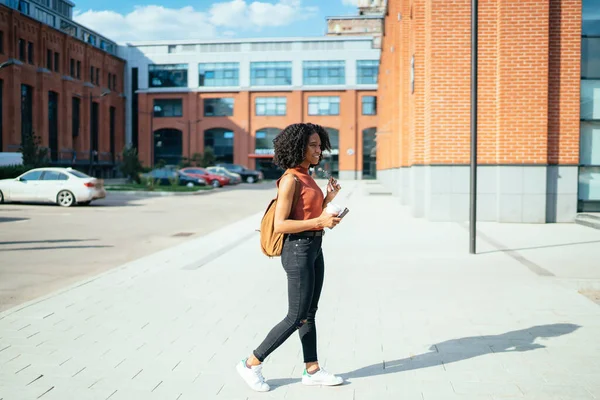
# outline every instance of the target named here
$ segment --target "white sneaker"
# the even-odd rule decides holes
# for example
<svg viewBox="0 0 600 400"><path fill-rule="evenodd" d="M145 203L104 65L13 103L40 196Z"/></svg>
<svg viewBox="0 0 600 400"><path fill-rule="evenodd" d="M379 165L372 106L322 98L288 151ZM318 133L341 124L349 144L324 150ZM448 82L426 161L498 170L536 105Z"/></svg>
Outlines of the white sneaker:
<svg viewBox="0 0 600 400"><path fill-rule="evenodd" d="M335 386L343 384L344 380L340 377L333 375L322 368L314 374L308 374L306 368L303 373L302 380L303 385L313 386L319 385L328 386Z"/></svg>
<svg viewBox="0 0 600 400"><path fill-rule="evenodd" d="M262 365L254 366L249 369L246 365L246 358L237 364L236 368L238 372L251 389L260 392L266 392L270 390L270 386L265 382L265 379L262 374Z"/></svg>

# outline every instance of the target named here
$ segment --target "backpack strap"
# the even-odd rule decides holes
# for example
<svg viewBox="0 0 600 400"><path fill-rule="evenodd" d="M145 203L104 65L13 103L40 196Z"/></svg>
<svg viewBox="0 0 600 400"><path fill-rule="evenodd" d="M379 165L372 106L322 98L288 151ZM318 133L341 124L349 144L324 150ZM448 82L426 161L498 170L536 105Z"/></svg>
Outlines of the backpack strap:
<svg viewBox="0 0 600 400"><path fill-rule="evenodd" d="M290 211L290 216L292 212L296 207L297 203L301 194L301 183L297 176L293 173L289 172L286 172L280 177L278 181L284 177L282 176L289 175L287 174L292 175L295 181L294 197ZM289 214L288 217L289 219Z"/></svg>

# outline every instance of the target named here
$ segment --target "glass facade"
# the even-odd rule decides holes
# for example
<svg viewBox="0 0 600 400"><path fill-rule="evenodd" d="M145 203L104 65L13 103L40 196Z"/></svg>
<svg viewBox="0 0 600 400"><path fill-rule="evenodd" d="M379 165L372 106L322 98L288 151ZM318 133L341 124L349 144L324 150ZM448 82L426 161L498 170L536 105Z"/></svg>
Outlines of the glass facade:
<svg viewBox="0 0 600 400"><path fill-rule="evenodd" d="M255 114L258 116L285 116L287 111L287 97L257 97L255 101Z"/></svg>
<svg viewBox="0 0 600 400"><path fill-rule="evenodd" d="M217 163L233 163L234 155L234 134L231 130L220 128L216 128L205 131L204 136L204 144L205 150L208 146L213 149Z"/></svg>
<svg viewBox="0 0 600 400"><path fill-rule="evenodd" d="M312 96L308 98L308 114L312 116L322 115L325 116L332 116L339 115L340 111L340 98L337 96Z"/></svg>
<svg viewBox="0 0 600 400"><path fill-rule="evenodd" d="M23 143L26 135L33 133L33 87L23 84L21 86L21 138Z"/></svg>
<svg viewBox="0 0 600 400"><path fill-rule="evenodd" d="M582 0L581 72L580 125L580 153L578 211L600 211L600 3L596 0Z"/></svg>
<svg viewBox="0 0 600 400"><path fill-rule="evenodd" d="M204 116L212 117L223 116L233 116L234 100L233 98L214 98L210 99L204 99Z"/></svg>
<svg viewBox="0 0 600 400"><path fill-rule="evenodd" d="M379 60L357 60L357 84L377 84L379 65Z"/></svg>
<svg viewBox="0 0 600 400"><path fill-rule="evenodd" d="M199 87L214 87L239 86L239 63L235 62L233 63L202 63L198 65L199 73Z"/></svg>
<svg viewBox="0 0 600 400"><path fill-rule="evenodd" d="M155 99L153 105L153 111L154 117L183 117L183 112L182 99Z"/></svg>
<svg viewBox="0 0 600 400"><path fill-rule="evenodd" d="M255 154L262 154L260 155L269 154L274 154L274 146L273 141L277 135L281 132L281 129L275 128L265 128L256 132L255 141Z"/></svg>
<svg viewBox="0 0 600 400"><path fill-rule="evenodd" d="M345 84L345 61L303 61L303 85L341 85Z"/></svg>
<svg viewBox="0 0 600 400"><path fill-rule="evenodd" d="M252 62L250 67L251 77L251 86L283 86L292 84L292 62Z"/></svg>
<svg viewBox="0 0 600 400"><path fill-rule="evenodd" d="M168 87L188 87L188 64L178 64L156 65L153 64L148 66L149 72L148 71L149 81L149 87L153 88Z"/></svg>
<svg viewBox="0 0 600 400"><path fill-rule="evenodd" d="M377 113L377 98L374 96L363 96L362 99L362 115L376 115Z"/></svg>

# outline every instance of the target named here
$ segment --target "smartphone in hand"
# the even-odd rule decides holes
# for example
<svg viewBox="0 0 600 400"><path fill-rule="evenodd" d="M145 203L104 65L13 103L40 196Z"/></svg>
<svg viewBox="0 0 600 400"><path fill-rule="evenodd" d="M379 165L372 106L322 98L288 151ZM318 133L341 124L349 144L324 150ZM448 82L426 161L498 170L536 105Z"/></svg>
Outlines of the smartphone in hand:
<svg viewBox="0 0 600 400"><path fill-rule="evenodd" d="M338 218L343 218L349 211L348 207L347 209L346 207L338 216Z"/></svg>

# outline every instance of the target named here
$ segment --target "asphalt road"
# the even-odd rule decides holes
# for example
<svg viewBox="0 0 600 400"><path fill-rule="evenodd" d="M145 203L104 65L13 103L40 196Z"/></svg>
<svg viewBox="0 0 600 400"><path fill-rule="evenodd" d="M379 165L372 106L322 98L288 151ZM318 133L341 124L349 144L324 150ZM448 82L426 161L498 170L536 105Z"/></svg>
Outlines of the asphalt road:
<svg viewBox="0 0 600 400"><path fill-rule="evenodd" d="M149 197L110 192L106 199L97 201L88 206L65 208L53 205L0 204L0 312L125 263L209 232L265 209L269 201L275 194L275 182L266 182L252 185L243 184L196 195Z"/></svg>

